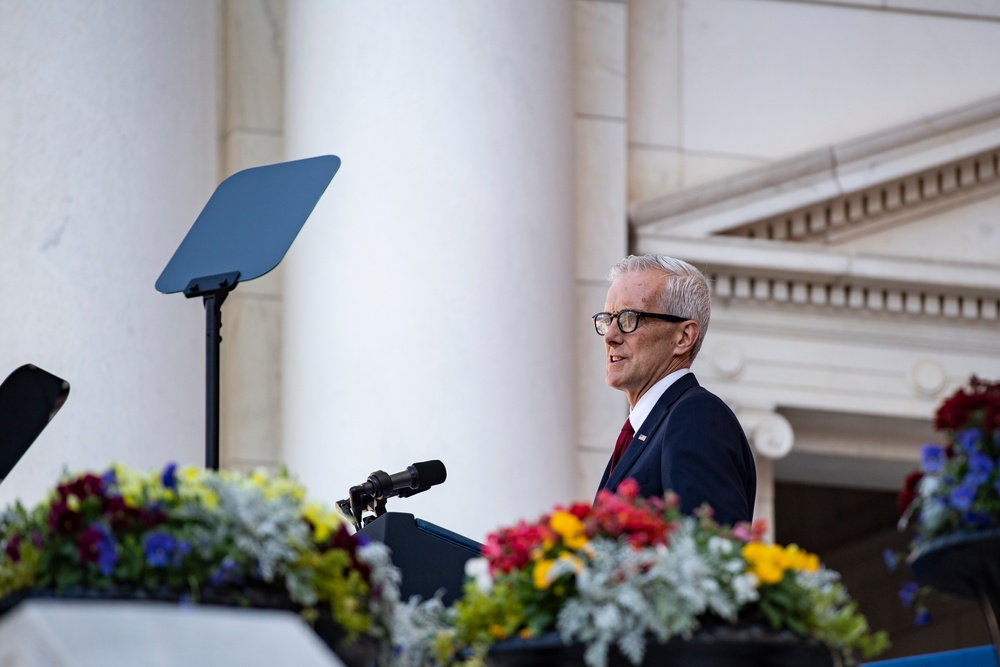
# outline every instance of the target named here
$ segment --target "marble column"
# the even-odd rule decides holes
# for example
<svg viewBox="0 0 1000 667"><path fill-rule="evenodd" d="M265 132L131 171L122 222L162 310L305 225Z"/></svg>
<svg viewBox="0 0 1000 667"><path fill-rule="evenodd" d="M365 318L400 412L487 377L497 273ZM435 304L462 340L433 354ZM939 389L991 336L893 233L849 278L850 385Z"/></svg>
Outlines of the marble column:
<svg viewBox="0 0 1000 667"><path fill-rule="evenodd" d="M204 463L204 315L200 302L159 294L153 284L217 184L216 15L213 4L191 0L176 2L41 1L0 3L0 310L0 375L30 361L70 381L72 389L65 406L0 488L0 499L37 500L64 469L100 469L115 460L141 467L159 467L168 461Z"/></svg>
<svg viewBox="0 0 1000 667"><path fill-rule="evenodd" d="M409 512L479 540L499 524L539 514L554 503L572 501L574 469L572 5L568 2L469 3L459 0L412 3L338 3L289 1L286 133L290 159L333 152L344 164L293 248L286 265L284 352L284 446L289 467L328 500L338 499L375 469L398 472L414 461L441 459L449 470L446 484L414 498L390 501L390 510Z"/></svg>

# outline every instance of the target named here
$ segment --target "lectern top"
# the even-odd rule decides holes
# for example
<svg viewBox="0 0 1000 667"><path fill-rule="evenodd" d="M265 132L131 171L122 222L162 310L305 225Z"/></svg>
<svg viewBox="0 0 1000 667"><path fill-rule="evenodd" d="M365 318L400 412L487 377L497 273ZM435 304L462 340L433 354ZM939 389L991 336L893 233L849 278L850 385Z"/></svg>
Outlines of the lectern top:
<svg viewBox="0 0 1000 667"><path fill-rule="evenodd" d="M182 292L193 279L238 271L242 282L260 277L274 268L281 260L339 168L341 161L337 156L328 155L242 170L225 179L217 188L157 280L155 289L164 293Z"/></svg>

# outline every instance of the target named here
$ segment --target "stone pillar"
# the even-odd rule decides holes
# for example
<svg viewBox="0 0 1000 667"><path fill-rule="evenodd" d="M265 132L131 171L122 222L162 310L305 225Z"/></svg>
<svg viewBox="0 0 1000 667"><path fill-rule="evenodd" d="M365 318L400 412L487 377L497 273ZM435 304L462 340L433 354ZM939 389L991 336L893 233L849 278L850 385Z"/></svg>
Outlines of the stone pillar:
<svg viewBox="0 0 1000 667"><path fill-rule="evenodd" d="M566 1L355 3L290 0L288 20L286 136L289 159L332 153L341 156L344 164L286 259L284 354L284 447L288 466L326 501L338 499L376 468L395 473L414 461L441 459L450 477L445 485L415 498L390 501L390 510L408 512L478 539L501 523L535 516L555 503L572 501L574 472L573 123L572 4Z"/></svg>
<svg viewBox="0 0 1000 667"><path fill-rule="evenodd" d="M773 540L775 529L775 494L774 461L789 455L794 444L795 434L788 420L782 415L770 409L757 409L740 407L736 412L754 452L757 475L757 490L753 519L765 521L768 529L766 535L769 540ZM720 360L716 358L712 360L717 366Z"/></svg>
<svg viewBox="0 0 1000 667"><path fill-rule="evenodd" d="M66 405L2 485L0 502L16 496L32 502L56 481L62 469L101 468L113 460L143 467L161 466L170 460L201 465L204 459L204 313L200 303L156 292L154 282L216 186L216 16L214 4L196 1L111 3L43 1L0 3L0 229L0 375L29 361L68 380L73 386Z"/></svg>
<svg viewBox="0 0 1000 667"><path fill-rule="evenodd" d="M274 468L281 464L281 331L284 263L265 276L239 285L228 297L223 309L222 396L220 433L221 465L228 469ZM284 52L286 8L284 0L225 0L222 5L225 85L222 114L223 128L221 139L222 178L245 169L281 162L284 157Z"/></svg>
<svg viewBox="0 0 1000 667"><path fill-rule="evenodd" d="M626 134L628 4L622 2L601 0L575 0L575 9L577 89L575 98L577 155L576 224L577 234L576 281L577 310L575 319L579 376L577 390L579 410L579 464L576 492L581 499L593 499L618 434L628 413L628 405L624 394L605 385L604 343L597 335L590 317L603 309L608 288L607 274L612 265L628 254Z"/></svg>

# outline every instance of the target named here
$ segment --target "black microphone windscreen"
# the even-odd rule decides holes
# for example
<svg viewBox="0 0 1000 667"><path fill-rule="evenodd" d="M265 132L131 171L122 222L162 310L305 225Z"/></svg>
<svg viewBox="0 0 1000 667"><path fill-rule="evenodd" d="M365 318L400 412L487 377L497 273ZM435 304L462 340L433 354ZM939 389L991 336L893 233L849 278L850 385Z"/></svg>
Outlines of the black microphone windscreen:
<svg viewBox="0 0 1000 667"><path fill-rule="evenodd" d="M425 489L429 487L443 483L446 479L447 474L444 464L439 460L433 460L429 461L421 462L411 464L419 477L419 489Z"/></svg>

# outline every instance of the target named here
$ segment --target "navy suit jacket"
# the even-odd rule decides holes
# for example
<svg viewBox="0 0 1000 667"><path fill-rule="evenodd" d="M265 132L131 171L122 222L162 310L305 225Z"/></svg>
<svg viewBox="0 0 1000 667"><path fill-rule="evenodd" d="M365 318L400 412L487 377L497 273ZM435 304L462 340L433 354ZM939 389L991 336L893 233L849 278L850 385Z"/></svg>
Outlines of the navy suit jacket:
<svg viewBox="0 0 1000 667"><path fill-rule="evenodd" d="M681 512L689 514L703 503L708 503L714 510L714 517L720 524L731 525L737 522L752 520L756 486L755 464L747 439L734 413L722 400L699 385L694 375L689 373L676 380L660 398L633 438L614 470L609 475L610 459L598 488L614 491L625 478L637 481L642 497L661 496L670 489L679 495Z"/></svg>

